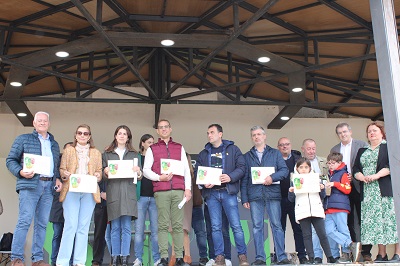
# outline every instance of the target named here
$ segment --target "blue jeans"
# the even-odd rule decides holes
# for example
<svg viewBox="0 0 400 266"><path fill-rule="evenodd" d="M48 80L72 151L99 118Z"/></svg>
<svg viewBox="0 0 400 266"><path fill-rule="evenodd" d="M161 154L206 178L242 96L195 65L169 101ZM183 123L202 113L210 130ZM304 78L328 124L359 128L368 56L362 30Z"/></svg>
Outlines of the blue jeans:
<svg viewBox="0 0 400 266"><path fill-rule="evenodd" d="M56 263L58 265L65 266L69 265L71 254L73 254L73 264L85 264L87 256L88 234L91 219L95 205L96 204L91 193L68 192L63 203L63 211L65 222L59 251Z"/></svg>
<svg viewBox="0 0 400 266"><path fill-rule="evenodd" d="M18 221L13 236L11 261L18 258L24 261L24 247L28 231L33 219L34 219L32 250L32 261L35 262L43 259L43 248L46 235L46 228L49 221L49 217L52 204L52 182L48 181L40 181L35 189L23 189L19 191L19 206Z"/></svg>
<svg viewBox="0 0 400 266"><path fill-rule="evenodd" d="M132 216L123 215L111 221L111 240L112 252L112 256L126 256L130 255L131 232L131 224Z"/></svg>
<svg viewBox="0 0 400 266"><path fill-rule="evenodd" d="M141 196L137 202L138 210L138 217L135 223L134 248L136 258L142 261L143 252L143 248L144 238L146 213L150 214L149 215L150 225L150 237L152 252L153 261L155 262L160 259L160 255L158 247L158 215L156 203L154 197L145 197Z"/></svg>
<svg viewBox="0 0 400 266"><path fill-rule="evenodd" d="M261 200L251 201L250 204L250 209L253 226L253 233L256 255L256 260L259 259L266 262L266 256L264 248L264 216L265 208L268 215L272 233L273 237L274 245L277 257L278 262L279 262L287 258L284 247L285 243L285 239L284 232L281 225L281 204L280 199L259 199Z"/></svg>
<svg viewBox="0 0 400 266"><path fill-rule="evenodd" d="M237 251L239 255L247 253L247 248L245 242L244 233L240 221L237 197L237 194L229 195L226 189L215 190L217 189L211 189L211 192L209 196L206 200L208 205L212 228L212 236L214 245L215 255L224 255L224 244L222 230L222 210L223 208L226 214L234 236Z"/></svg>
<svg viewBox="0 0 400 266"><path fill-rule="evenodd" d="M107 247L110 255L112 254L111 239L111 227L110 223L108 223L106 228L106 232L105 237Z"/></svg>
<svg viewBox="0 0 400 266"><path fill-rule="evenodd" d="M225 258L231 260L231 244L229 230L229 222L224 210L222 208L222 232L224 244L224 250ZM212 238L212 230L211 221L208 209L208 205L204 203L204 214L206 229L208 247L209 257L211 259L215 259L215 255L214 244Z"/></svg>
<svg viewBox="0 0 400 266"><path fill-rule="evenodd" d="M53 223L53 232L54 232L52 241L52 245L51 262L56 265L56 261L58 254L63 231L64 223L62 222L55 222L57 223ZM70 265L73 265L73 257L71 254Z"/></svg>
<svg viewBox="0 0 400 266"><path fill-rule="evenodd" d="M281 222L284 233L286 232L286 228L287 216L289 216L289 218L293 232L295 244L295 248L299 258L301 259L306 258L306 254L302 231L300 225L296 222L295 215L295 204L294 202L290 202L287 197L281 199Z"/></svg>
<svg viewBox="0 0 400 266"><path fill-rule="evenodd" d="M55 264L56 263L56 259L58 254L61 240L64 224L65 223L53 223L53 230L54 232L52 242L52 249L51 258L51 262Z"/></svg>
<svg viewBox="0 0 400 266"><path fill-rule="evenodd" d="M207 258L207 236L205 226L203 209L202 206L195 206L197 207L193 207L192 214L192 227L196 236L196 241L199 252L199 257L202 258Z"/></svg>
<svg viewBox="0 0 400 266"><path fill-rule="evenodd" d="M352 241L347 223L348 214L345 212L335 212L337 213L328 214L326 215L325 222L326 233L329 239L333 240L333 242L337 247L338 243L342 248L342 252L349 253L349 247ZM332 254L334 254L334 251L331 245Z"/></svg>
<svg viewBox="0 0 400 266"><path fill-rule="evenodd" d="M312 238L314 254L315 258L317 257L322 259L323 257L323 252L320 243L320 241L313 225L312 226Z"/></svg>

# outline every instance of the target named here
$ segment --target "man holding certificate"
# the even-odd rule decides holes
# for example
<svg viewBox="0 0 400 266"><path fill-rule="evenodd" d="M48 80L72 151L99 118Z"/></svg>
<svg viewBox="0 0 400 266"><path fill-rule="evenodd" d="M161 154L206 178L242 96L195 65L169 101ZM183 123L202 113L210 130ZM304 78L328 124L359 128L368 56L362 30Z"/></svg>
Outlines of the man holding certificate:
<svg viewBox="0 0 400 266"><path fill-rule="evenodd" d="M285 237L281 222L281 198L280 181L287 177L288 173L288 168L281 154L278 150L266 145L266 134L264 129L260 126L255 126L250 129L252 141L255 145L244 155L246 163L246 172L241 185L242 204L245 208L250 209L253 226L253 232L256 255L255 261L251 265L266 265L266 256L264 248L264 214L266 209L269 218L278 264L279 265L290 264L285 252Z"/></svg>
<svg viewBox="0 0 400 266"><path fill-rule="evenodd" d="M33 133L20 135L15 140L6 161L7 167L12 174L17 177L16 191L19 193L19 209L18 220L12 241L11 258L13 266L24 266L24 249L27 233L34 218L34 227L32 249L32 266L50 266L43 259L43 249L46 233L46 229L52 204L53 179L56 178L57 192L61 190L62 184L60 180L59 168L60 156L59 145L48 131L50 125L49 118L49 114L44 112L37 112L34 117L33 125L35 129ZM39 165L38 161L42 161L46 163Z"/></svg>
<svg viewBox="0 0 400 266"><path fill-rule="evenodd" d="M212 235L215 253L215 263L212 265L226 265L225 260L223 235L222 232L222 209L224 210L232 229L239 258L239 266L248 266L247 255L247 250L244 237L244 233L240 221L237 197L240 187L240 180L243 178L245 170L245 162L242 154L239 148L235 146L233 141L226 140L222 140L223 130L219 124L213 124L208 127L207 134L209 142L205 145L205 149L201 151L197 159L195 173L197 177L197 184L201 183L203 179L207 178L208 182L204 185L203 196L208 206L212 229Z"/></svg>
<svg viewBox="0 0 400 266"><path fill-rule="evenodd" d="M158 122L157 131L159 138L158 142L149 147L146 153L143 169L143 173L145 177L153 181L154 198L155 198L158 211L158 236L159 250L161 254L161 260L159 266L168 266L168 237L170 224L172 227L172 234L176 259L175 265L187 265L183 260L183 219L184 215L183 208L179 208L181 202L185 202L191 200L191 176L185 150L181 144L173 141L171 137L172 129L168 120L163 119Z"/></svg>

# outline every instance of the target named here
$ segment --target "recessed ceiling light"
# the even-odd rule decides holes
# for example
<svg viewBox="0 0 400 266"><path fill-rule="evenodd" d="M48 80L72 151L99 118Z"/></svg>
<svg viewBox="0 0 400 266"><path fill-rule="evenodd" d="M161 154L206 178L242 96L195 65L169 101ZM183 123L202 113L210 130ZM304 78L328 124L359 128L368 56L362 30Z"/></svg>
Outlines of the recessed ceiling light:
<svg viewBox="0 0 400 266"><path fill-rule="evenodd" d="M174 45L175 42L173 40L165 39L167 40L162 40L161 43L163 46L170 46Z"/></svg>
<svg viewBox="0 0 400 266"><path fill-rule="evenodd" d="M288 116L282 116L281 119L282 120L286 121L290 119Z"/></svg>
<svg viewBox="0 0 400 266"><path fill-rule="evenodd" d="M10 82L10 85L15 87L19 87L22 86L22 83L18 82Z"/></svg>
<svg viewBox="0 0 400 266"><path fill-rule="evenodd" d="M69 53L64 51L58 51L60 52L56 52L56 56L59 57L64 58L69 56Z"/></svg>
<svg viewBox="0 0 400 266"><path fill-rule="evenodd" d="M22 117L26 117L27 115L28 114L24 113L20 112L22 113L17 113L17 116Z"/></svg>
<svg viewBox="0 0 400 266"><path fill-rule="evenodd" d="M292 89L292 92L300 92L304 89L300 87L296 87Z"/></svg>
<svg viewBox="0 0 400 266"><path fill-rule="evenodd" d="M270 58L268 57L259 57L258 60L260 63L266 63L270 61Z"/></svg>

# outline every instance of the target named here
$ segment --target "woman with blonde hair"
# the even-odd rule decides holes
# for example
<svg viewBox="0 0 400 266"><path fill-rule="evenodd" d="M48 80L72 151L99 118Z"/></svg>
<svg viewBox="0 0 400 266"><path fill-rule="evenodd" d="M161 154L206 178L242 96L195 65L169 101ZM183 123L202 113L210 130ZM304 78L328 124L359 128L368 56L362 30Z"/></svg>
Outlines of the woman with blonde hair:
<svg viewBox="0 0 400 266"><path fill-rule="evenodd" d="M60 174L63 181L62 190L60 194L60 202L63 202L63 212L65 220L63 232L59 251L56 262L56 266L69 266L69 264L74 244L75 243L73 258L73 264L77 266L82 266L86 264L88 237L90 223L95 204L100 202L100 197L99 188L97 188L97 192L92 194L88 193L74 192L69 192L69 179L72 174L76 174L91 175L96 177L98 182L101 181L102 173L102 168L101 153L95 148L90 128L87 124L83 124L78 126L74 136L73 144L65 149L62 156L60 166Z"/></svg>

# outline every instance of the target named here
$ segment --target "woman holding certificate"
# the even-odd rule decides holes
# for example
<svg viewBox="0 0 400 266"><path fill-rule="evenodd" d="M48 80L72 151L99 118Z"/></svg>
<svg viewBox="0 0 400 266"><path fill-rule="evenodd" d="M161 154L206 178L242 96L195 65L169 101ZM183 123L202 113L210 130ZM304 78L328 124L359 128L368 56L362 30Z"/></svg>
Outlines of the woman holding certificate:
<svg viewBox="0 0 400 266"><path fill-rule="evenodd" d="M103 165L105 178L108 178L107 189L107 206L108 220L111 221L111 266L119 265L126 266L129 258L131 238L131 220L137 219L138 213L137 204L136 185L137 179L141 179L142 173L138 164L138 154L132 146L132 135L130 130L126 125L121 125L115 130L114 139L103 154Z"/></svg>
<svg viewBox="0 0 400 266"><path fill-rule="evenodd" d="M59 251L56 262L56 266L68 266L75 241L73 260L73 265L82 266L86 264L89 225L95 205L100 202L100 195L97 183L101 180L102 167L101 154L94 146L90 128L88 125L83 124L78 127L75 133L73 144L65 149L62 156L60 166L60 174L63 181L63 186L60 195L60 202L63 202L63 212L65 220L63 232Z"/></svg>
<svg viewBox="0 0 400 266"><path fill-rule="evenodd" d="M378 254L374 262L384 263L389 260L386 251L386 244L395 244L395 248L393 257L389 262L400 262L400 251L397 231L390 171L388 151L385 132L383 124L377 122L373 122L368 125L366 130L369 146L365 148L359 148L353 169L354 177L361 182L361 240L362 244L378 245Z"/></svg>

